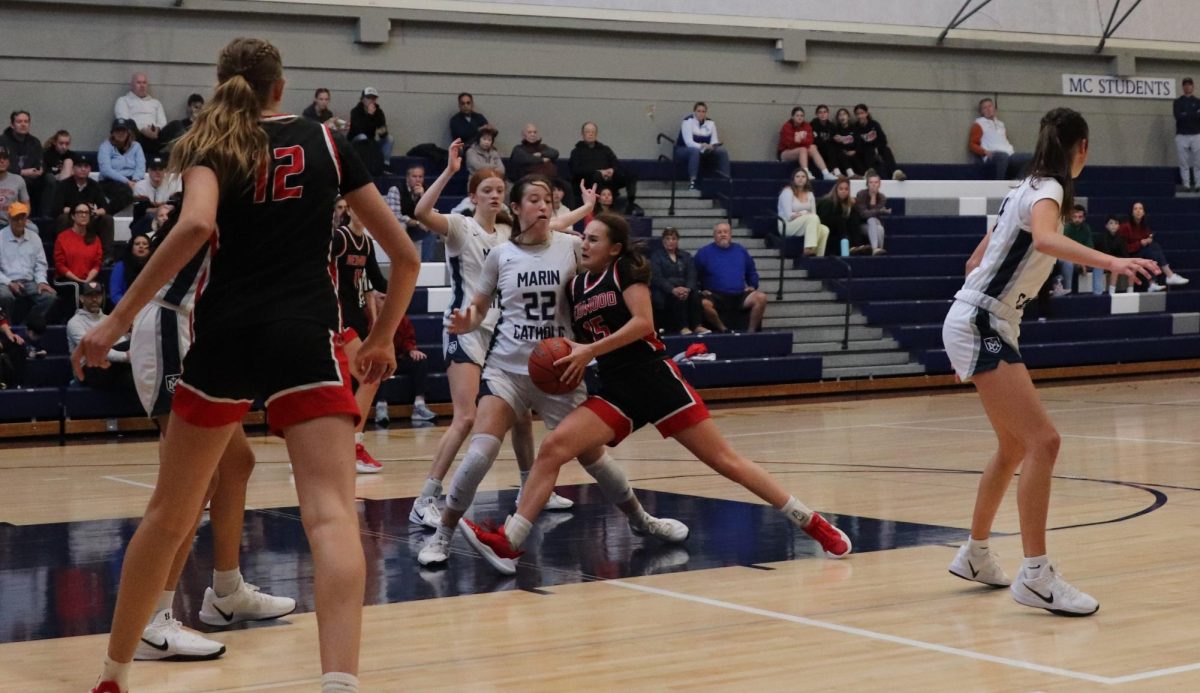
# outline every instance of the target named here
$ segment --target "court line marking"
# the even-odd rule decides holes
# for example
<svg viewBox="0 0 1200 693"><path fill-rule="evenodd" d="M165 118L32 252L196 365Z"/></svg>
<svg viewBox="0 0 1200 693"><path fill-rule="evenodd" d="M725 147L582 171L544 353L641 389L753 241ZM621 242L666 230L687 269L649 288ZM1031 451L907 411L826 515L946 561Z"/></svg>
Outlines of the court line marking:
<svg viewBox="0 0 1200 693"><path fill-rule="evenodd" d="M130 480L115 476L104 476L100 478L118 483L121 483L147 489L152 490L156 488L154 485L144 483Z"/></svg>
<svg viewBox="0 0 1200 693"><path fill-rule="evenodd" d="M1193 671L1200 670L1200 663L1192 664L1148 671L1135 674L1117 677L1112 682L1116 684L1121 684L1139 681Z"/></svg>
<svg viewBox="0 0 1200 693"><path fill-rule="evenodd" d="M606 584L645 593L798 624L939 653L998 664L1005 666L1111 686L1122 681L1114 678L1045 665L912 639L845 625L764 609L617 580L608 580ZM1146 672L1135 676L1141 676L1158 672Z"/></svg>

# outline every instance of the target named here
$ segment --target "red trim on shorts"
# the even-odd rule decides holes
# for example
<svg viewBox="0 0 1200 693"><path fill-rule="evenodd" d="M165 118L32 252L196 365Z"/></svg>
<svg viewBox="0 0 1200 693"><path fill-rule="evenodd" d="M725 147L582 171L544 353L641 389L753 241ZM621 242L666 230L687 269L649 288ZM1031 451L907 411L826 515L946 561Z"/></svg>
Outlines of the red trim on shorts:
<svg viewBox="0 0 1200 693"><path fill-rule="evenodd" d="M611 403L597 396L591 396L582 403L581 407L587 408L594 413L610 428L614 431L614 437L607 442L608 447L615 447L625 438L632 433L632 420L617 407Z"/></svg>
<svg viewBox="0 0 1200 693"><path fill-rule="evenodd" d="M215 428L241 421L249 410L252 404L251 400L233 400L213 398L181 381L177 385L172 401L172 413L193 425L208 428Z"/></svg>
<svg viewBox="0 0 1200 693"><path fill-rule="evenodd" d="M340 334L341 344L344 345L350 343L356 339L360 339L360 336L355 329L351 327L346 327Z"/></svg>
<svg viewBox="0 0 1200 693"><path fill-rule="evenodd" d="M663 361L671 370L673 374L683 385L691 396L693 402L666 418L656 423L656 427L664 438L673 437L679 433L701 422L710 418L709 412L701 397L682 375L677 364L672 360Z"/></svg>
<svg viewBox="0 0 1200 693"><path fill-rule="evenodd" d="M334 353L343 383L315 383L278 394L268 400L267 413L268 428L273 435L283 438L288 427L314 419L329 416L346 415L351 416L356 427L361 418L360 412L351 387L351 378L347 359L340 340L335 340Z"/></svg>

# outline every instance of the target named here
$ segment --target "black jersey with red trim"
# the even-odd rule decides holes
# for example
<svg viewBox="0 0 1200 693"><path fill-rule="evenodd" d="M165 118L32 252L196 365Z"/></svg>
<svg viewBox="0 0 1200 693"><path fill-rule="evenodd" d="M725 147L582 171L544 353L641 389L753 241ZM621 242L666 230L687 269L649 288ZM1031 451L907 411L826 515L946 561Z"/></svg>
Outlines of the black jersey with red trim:
<svg viewBox="0 0 1200 693"><path fill-rule="evenodd" d="M587 272L576 275L570 286L573 328L577 339L584 343L595 342L619 330L634 317L624 299L623 292L634 281L628 258L620 258L597 277ZM601 377L633 367L662 360L665 355L665 348L652 329L640 339L597 358Z"/></svg>
<svg viewBox="0 0 1200 693"><path fill-rule="evenodd" d="M373 256L373 241L365 234L358 236L347 227L343 226L334 230L332 242L332 255L336 263L339 303L344 314L351 312L362 312L365 308L368 289L367 268Z"/></svg>
<svg viewBox="0 0 1200 693"><path fill-rule="evenodd" d="M334 264L331 251L330 222L336 197L372 183L370 175L347 141L322 125L298 116L266 116L259 122L269 138L270 157L252 181L223 183L217 213L217 233L209 277L195 308L196 332L234 329L279 320L315 321L332 330L340 329Z"/></svg>

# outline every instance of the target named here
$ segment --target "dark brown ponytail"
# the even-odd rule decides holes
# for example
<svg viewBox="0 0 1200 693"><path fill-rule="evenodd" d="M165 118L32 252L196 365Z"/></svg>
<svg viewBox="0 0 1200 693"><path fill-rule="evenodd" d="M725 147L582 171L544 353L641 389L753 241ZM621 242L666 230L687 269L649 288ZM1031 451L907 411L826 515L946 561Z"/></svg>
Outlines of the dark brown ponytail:
<svg viewBox="0 0 1200 693"><path fill-rule="evenodd" d="M593 221L598 222L606 227L610 244L621 244L621 252L613 262L616 262L623 258L627 260L633 282L648 283L650 279L651 269L649 264L631 237L631 230L627 221L623 216L611 213L603 213L596 216Z"/></svg>
<svg viewBox="0 0 1200 693"><path fill-rule="evenodd" d="M1060 208L1060 213L1063 220L1067 220L1074 205L1074 186L1072 174L1073 162L1072 152L1077 144L1089 138L1089 127L1082 115L1072 109L1064 108L1057 108L1048 112L1041 120L1038 140L1029 169L1029 177L1034 178L1054 178L1063 188L1063 197Z"/></svg>

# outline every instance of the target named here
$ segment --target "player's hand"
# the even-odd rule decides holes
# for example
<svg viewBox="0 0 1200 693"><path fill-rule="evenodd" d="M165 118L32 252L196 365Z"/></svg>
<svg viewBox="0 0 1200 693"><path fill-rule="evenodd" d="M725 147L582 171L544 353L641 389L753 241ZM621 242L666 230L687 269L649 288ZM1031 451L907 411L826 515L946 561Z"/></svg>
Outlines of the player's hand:
<svg viewBox="0 0 1200 693"><path fill-rule="evenodd" d="M597 185L593 185L588 189L582 180L580 184L581 197L582 205L589 208L593 208L598 197L597 189Z"/></svg>
<svg viewBox="0 0 1200 693"><path fill-rule="evenodd" d="M465 309L455 309L451 312L450 319L450 323L447 327L447 331L451 334L465 334L474 330L473 319L474 309L474 305L470 305Z"/></svg>
<svg viewBox="0 0 1200 693"><path fill-rule="evenodd" d="M1142 279L1151 280L1155 276L1161 274L1161 270L1156 262L1142 258L1114 258L1110 260L1108 269L1117 275L1123 275L1127 277L1135 284L1142 284Z"/></svg>
<svg viewBox="0 0 1200 693"><path fill-rule="evenodd" d="M592 346L581 344L568 340L567 341L571 348L571 354L560 358L553 363L556 367L565 365L566 367L560 379L563 382L569 384L573 387L578 385L584 376L587 366L595 357Z"/></svg>
<svg viewBox="0 0 1200 693"><path fill-rule="evenodd" d="M14 333L11 336L11 341L17 346L22 346L25 344L25 340L18 334Z"/></svg>
<svg viewBox="0 0 1200 693"><path fill-rule="evenodd" d="M84 381L83 366L106 368L110 365L107 356L109 351L116 342L128 332L128 327L120 324L109 315L87 333L73 352L71 356L72 369L77 380Z"/></svg>
<svg viewBox="0 0 1200 693"><path fill-rule="evenodd" d="M370 335L357 352L351 365L353 373L360 383L368 384L385 380L393 374L396 368L396 359L394 346L391 340L377 337L378 333L374 335Z"/></svg>
<svg viewBox="0 0 1200 693"><path fill-rule="evenodd" d="M463 142L461 138L457 138L450 144L449 148L448 169L452 175L456 173L461 169L463 162Z"/></svg>
<svg viewBox="0 0 1200 693"><path fill-rule="evenodd" d="M408 355L411 360L415 362L425 360L428 356L423 352L416 349L408 351Z"/></svg>

